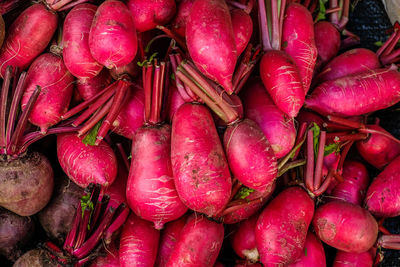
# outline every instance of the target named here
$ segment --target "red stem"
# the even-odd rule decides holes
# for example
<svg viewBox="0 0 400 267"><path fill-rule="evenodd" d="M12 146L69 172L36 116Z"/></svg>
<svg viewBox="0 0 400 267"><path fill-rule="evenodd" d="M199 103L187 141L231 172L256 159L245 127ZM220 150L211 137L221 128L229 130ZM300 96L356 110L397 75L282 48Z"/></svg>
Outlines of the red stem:
<svg viewBox="0 0 400 267"><path fill-rule="evenodd" d="M338 25L339 21L339 16L338 12L337 12L330 14L330 22L336 26ZM329 8L335 8L339 6L337 0L330 0L329 3Z"/></svg>
<svg viewBox="0 0 400 267"><path fill-rule="evenodd" d="M123 225L127 218L130 212L129 208L123 203L117 208L116 216L117 215L115 219L105 231L104 234L104 240L106 244L110 244L112 240L111 241L113 233L116 231ZM122 209L122 211L118 212L118 209Z"/></svg>
<svg viewBox="0 0 400 267"><path fill-rule="evenodd" d="M12 72L12 68L13 67L9 66L6 68L5 75L3 81L1 93L0 106L0 153L5 153L6 151L7 144L6 131L6 114L8 95L10 84Z"/></svg>
<svg viewBox="0 0 400 267"><path fill-rule="evenodd" d="M328 115L327 118L329 121L345 126L355 129L361 128L365 128L365 125L359 122L354 121L339 117L334 116L332 115Z"/></svg>
<svg viewBox="0 0 400 267"><path fill-rule="evenodd" d="M338 173L341 174L343 169L344 162L351 147L354 143L354 141L349 141L349 143L345 145L340 156L340 157L337 169Z"/></svg>
<svg viewBox="0 0 400 267"><path fill-rule="evenodd" d="M187 48L185 40L184 40L178 35L176 33L165 27L160 25L158 25L157 28L158 29L162 31L169 37L174 40L186 51L187 51Z"/></svg>
<svg viewBox="0 0 400 267"><path fill-rule="evenodd" d="M323 194L328 188L329 186L332 181L333 177L333 170L331 169L328 173L328 174L321 186L314 191L313 193L315 196L319 196Z"/></svg>
<svg viewBox="0 0 400 267"><path fill-rule="evenodd" d="M322 178L322 171L324 155L324 151L326 140L326 133L325 131L321 131L320 135L318 153L316 163L315 173L313 190L316 190L320 187Z"/></svg>
<svg viewBox="0 0 400 267"><path fill-rule="evenodd" d="M103 139L111 127L112 124L117 117L122 107L122 103L123 103L126 96L127 91L130 85L127 81L122 80L118 80L118 89L116 92L113 103L108 114L100 127L95 144L98 145Z"/></svg>
<svg viewBox="0 0 400 267"><path fill-rule="evenodd" d="M61 8L60 8L56 11L62 11L67 10L74 7L75 6L82 3L88 2L90 0L74 0L74 2L66 5Z"/></svg>
<svg viewBox="0 0 400 267"><path fill-rule="evenodd" d="M3 15L9 12L15 8L21 3L18 3L23 1L21 0L3 0L0 4L0 15Z"/></svg>
<svg viewBox="0 0 400 267"><path fill-rule="evenodd" d="M110 100L102 107L98 109L94 115L88 120L86 122L78 132L78 136L80 136L84 135L94 127L109 111L111 108L114 98L114 96L112 96Z"/></svg>
<svg viewBox="0 0 400 267"><path fill-rule="evenodd" d="M192 99L186 91L184 87L184 83L183 85L182 82L179 78L175 76L176 87L181 97L182 97L185 102L191 102L195 100L193 99ZM173 73L176 73L178 64L177 65L176 55L172 54L171 53L170 58Z"/></svg>
<svg viewBox="0 0 400 267"><path fill-rule="evenodd" d="M96 227L100 224L99 219L99 218L103 217L104 214L109 203L110 197L107 195L103 195L103 196L100 201L99 204L95 205L95 208L92 214L92 218L90 224L90 232L88 233L92 233Z"/></svg>
<svg viewBox="0 0 400 267"><path fill-rule="evenodd" d="M391 235L391 233L382 225L378 225L378 227L379 231L383 233L385 235Z"/></svg>
<svg viewBox="0 0 400 267"><path fill-rule="evenodd" d="M68 233L68 234L64 243L63 249L69 253L72 254L73 250L73 244L75 243L75 239L77 234L82 217L81 215L82 211L81 203L79 201L78 206L75 214L75 218L71 229Z"/></svg>
<svg viewBox="0 0 400 267"><path fill-rule="evenodd" d="M340 183L344 182L344 178L337 172L335 171L337 170L333 170L333 177Z"/></svg>
<svg viewBox="0 0 400 267"><path fill-rule="evenodd" d="M263 49L264 51L271 50L273 49L271 44L271 40L270 40L268 23L265 2L265 0L258 0L258 5L259 11L258 16L259 14L259 23L261 34L260 32L261 37L260 38L262 41Z"/></svg>
<svg viewBox="0 0 400 267"><path fill-rule="evenodd" d="M184 84L186 92L193 100L194 101L198 101L201 99L185 84ZM181 56L181 54L176 54L176 57L178 65L182 65L181 64L183 60Z"/></svg>
<svg viewBox="0 0 400 267"><path fill-rule="evenodd" d="M344 0L343 3L342 8L341 17L339 21L338 26L339 30L342 31L345 27L347 23L349 20L349 11L350 1L348 0Z"/></svg>
<svg viewBox="0 0 400 267"><path fill-rule="evenodd" d="M377 134L382 135L395 142L399 144L400 144L400 140L396 138L390 134L382 131L366 128L362 129L357 130L362 133Z"/></svg>
<svg viewBox="0 0 400 267"><path fill-rule="evenodd" d="M160 122L159 120L160 114L161 105L161 101L160 97L163 83L163 78L165 77L162 77L163 74L161 70L161 66L157 64L155 67L154 72L153 80L152 93L150 96L151 101L150 114L149 122L152 124L156 124ZM165 68L165 62L164 64L164 70ZM161 64L164 62L160 63Z"/></svg>
<svg viewBox="0 0 400 267"><path fill-rule="evenodd" d="M294 147L296 147L304 138L304 136L306 132L307 127L307 123L305 122L303 122L300 126L299 131L298 129L297 139L296 139ZM293 155L293 160L296 160L300 152L300 149L296 151L294 157Z"/></svg>
<svg viewBox="0 0 400 267"><path fill-rule="evenodd" d="M313 191L313 187L314 181L313 183L314 173L314 148L313 135L313 131L311 128L307 133L307 148L306 152L307 160L306 168L305 181L306 187L311 191Z"/></svg>
<svg viewBox="0 0 400 267"><path fill-rule="evenodd" d="M151 98L153 85L152 84L152 79L154 66L151 63L150 65L146 65L143 70L143 85L145 97L145 101L144 118L145 123L148 123L150 119L151 115L151 103L152 105Z"/></svg>
<svg viewBox="0 0 400 267"><path fill-rule="evenodd" d="M232 206L230 206L223 211L219 216L220 218L229 214L247 206L250 205L257 203L262 203L264 199L264 197L260 197L249 201L250 200L245 200L235 201L231 202Z"/></svg>
<svg viewBox="0 0 400 267"><path fill-rule="evenodd" d="M74 249L76 249L80 247L84 242L86 238L87 234L90 216L90 215L92 211L88 209L85 209L83 212L83 217L80 223L77 235L74 246ZM82 216L81 213L80 216Z"/></svg>

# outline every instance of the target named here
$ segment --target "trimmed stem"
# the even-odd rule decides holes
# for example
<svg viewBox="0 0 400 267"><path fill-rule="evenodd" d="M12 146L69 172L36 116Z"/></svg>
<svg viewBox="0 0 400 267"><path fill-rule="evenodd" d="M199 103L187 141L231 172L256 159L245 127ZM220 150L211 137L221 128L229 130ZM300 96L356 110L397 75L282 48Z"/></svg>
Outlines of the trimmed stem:
<svg viewBox="0 0 400 267"><path fill-rule="evenodd" d="M298 160L290 162L285 165L280 169L279 170L277 177L279 177L283 175L285 173L291 169L301 166L306 165L307 161L304 159L300 159L302 160Z"/></svg>
<svg viewBox="0 0 400 267"><path fill-rule="evenodd" d="M306 187L311 191L313 191L313 187L314 167L314 152L313 131L311 128L307 133L307 148L306 152L307 160L306 168L305 181Z"/></svg>
<svg viewBox="0 0 400 267"><path fill-rule="evenodd" d="M392 234L394 235L384 235L379 238L377 242L377 244L378 246L383 248L400 250L400 235L396 235Z"/></svg>
<svg viewBox="0 0 400 267"><path fill-rule="evenodd" d="M73 245L75 242L76 237L79 227L82 217L81 215L82 211L81 203L79 201L78 206L75 215L75 219L72 225L71 229L68 233L68 234L64 243L63 249L69 253L72 254L73 250Z"/></svg>
<svg viewBox="0 0 400 267"><path fill-rule="evenodd" d="M313 189L316 190L320 187L322 178L322 171L324 155L324 151L326 140L326 133L325 131L321 131L320 135L319 144L318 153L316 161L315 175L314 180L314 184Z"/></svg>
<svg viewBox="0 0 400 267"><path fill-rule="evenodd" d="M12 66L7 66L5 73L5 77L4 77L2 86L0 102L0 153L5 153L6 151L7 144L6 131L6 116L7 102L10 84L12 72Z"/></svg>
<svg viewBox="0 0 400 267"><path fill-rule="evenodd" d="M80 224L78 230L77 236L75 241L74 248L75 249L79 248L84 242L86 238L87 234L90 216L92 211L89 209L85 209L83 212L83 216L80 222ZM82 216L81 214L78 216Z"/></svg>
<svg viewBox="0 0 400 267"><path fill-rule="evenodd" d="M335 25L337 26L339 22L339 16L338 12L337 12L330 14L330 22ZM329 9L335 8L339 6L337 0L330 0L329 3Z"/></svg>
<svg viewBox="0 0 400 267"><path fill-rule="evenodd" d="M377 134L382 135L395 142L399 144L400 144L400 140L396 138L390 134L382 131L366 128L362 129L357 130L362 133L375 134Z"/></svg>
<svg viewBox="0 0 400 267"><path fill-rule="evenodd" d="M353 121L339 117L334 116L330 115L328 115L327 118L329 121L345 126L349 127L353 129L365 128L365 125L359 122Z"/></svg>
<svg viewBox="0 0 400 267"><path fill-rule="evenodd" d="M333 171L333 177L340 183L344 182L344 177L343 179L342 175L340 175L337 171Z"/></svg>
<svg viewBox="0 0 400 267"><path fill-rule="evenodd" d="M17 145L18 147L21 138L28 122L28 118L30 113L33 108L34 104L36 101L41 91L41 87L40 86L36 86L36 88L29 99L29 100L22 113L15 130L12 136L10 146L10 150L13 155L17 149Z"/></svg>
<svg viewBox="0 0 400 267"><path fill-rule="evenodd" d="M297 138L295 142L295 147L297 147L300 143L303 144L305 140L305 135L307 127L307 123L305 122L303 122L300 126L299 130L298 131ZM293 156L294 161L298 156L300 152L300 150L298 149Z"/></svg>
<svg viewBox="0 0 400 267"><path fill-rule="evenodd" d="M103 195L98 205L95 205L95 208L93 212L91 221L90 226L90 233L94 231L94 230L99 224L99 218L103 217L109 203L110 198L109 195Z"/></svg>
<svg viewBox="0 0 400 267"><path fill-rule="evenodd" d="M271 50L273 49L271 43L269 33L269 28L267 19L267 15L265 3L265 0L258 0L259 16L259 22L260 28L261 34L260 32L261 37L260 38L262 41L263 49L264 51Z"/></svg>
<svg viewBox="0 0 400 267"><path fill-rule="evenodd" d="M167 28L161 25L157 25L156 28L162 31L169 37L174 40L186 51L188 50L186 44L185 40L174 32Z"/></svg>
<svg viewBox="0 0 400 267"><path fill-rule="evenodd" d="M313 190L313 194L316 196L319 196L323 194L328 188L331 182L332 182L333 176L333 172L335 172L331 169L328 173L328 174L321 186L314 191Z"/></svg>
<svg viewBox="0 0 400 267"><path fill-rule="evenodd" d="M342 150L342 153L341 153L337 169L338 173L342 173L344 162L351 147L354 143L354 141L348 141L350 142L346 144Z"/></svg>
<svg viewBox="0 0 400 267"><path fill-rule="evenodd" d="M385 51L391 51L387 48L392 44L394 43L396 44L398 42L393 42L393 41L400 33L400 31L399 30L395 30L395 32L390 36L386 42L384 42L382 46L377 50L376 54L379 59L383 54L390 54L387 52Z"/></svg>
<svg viewBox="0 0 400 267"><path fill-rule="evenodd" d="M154 66L151 64L149 64L144 67L142 74L143 74L143 85L145 97L144 119L145 123L149 122L151 114L151 101L152 89L153 85L152 84L153 80L152 79Z"/></svg>
<svg viewBox="0 0 400 267"><path fill-rule="evenodd" d="M289 159L293 157L294 159L295 154L298 153L299 150L304 143L306 139L305 134L304 136L304 132L301 140L299 140L299 143L295 145L295 147L283 158L278 162L278 170L280 170L289 160Z"/></svg>
<svg viewBox="0 0 400 267"><path fill-rule="evenodd" d="M338 25L339 30L342 31L345 27L349 20L349 16L350 2L349 0L344 0L343 2L341 16Z"/></svg>
<svg viewBox="0 0 400 267"><path fill-rule="evenodd" d="M112 124L117 117L122 107L122 104L126 96L127 91L130 85L127 81L121 80L119 80L118 89L116 92L113 103L109 111L98 132L95 144L97 145L100 143L111 127Z"/></svg>
<svg viewBox="0 0 400 267"><path fill-rule="evenodd" d="M109 111L111 108L113 102L114 96L113 96L102 108L97 111L96 112L82 127L78 132L78 136L80 136L84 135L94 127Z"/></svg>
<svg viewBox="0 0 400 267"><path fill-rule="evenodd" d="M123 205L123 209L120 213L106 230L104 234L104 240L106 244L110 244L112 240L112 235L123 225L127 218L130 212L129 208L124 204L123 203L119 206Z"/></svg>
<svg viewBox="0 0 400 267"><path fill-rule="evenodd" d="M67 10L74 7L75 6L82 3L88 2L90 0L75 0L75 1L62 7L63 8L58 9L58 11L62 11Z"/></svg>
<svg viewBox="0 0 400 267"><path fill-rule="evenodd" d="M329 133L327 134L327 138L328 140L332 140L335 142L354 141L365 140L368 136L368 134L366 133L357 133L353 134L349 133Z"/></svg>
<svg viewBox="0 0 400 267"><path fill-rule="evenodd" d="M186 91L186 92L193 100L194 101L198 101L202 102L200 98L185 84L184 83L184 87ZM176 54L176 61L178 64L177 68L180 66L183 61L181 54ZM176 70L175 71L176 73Z"/></svg>
<svg viewBox="0 0 400 267"><path fill-rule="evenodd" d="M181 97L182 97L185 102L190 102L194 101L186 91L184 87L184 83L183 85L182 82L179 78L175 76L176 87ZM171 53L170 58L173 73L176 73L178 64L177 63L176 55L172 54Z"/></svg>
<svg viewBox="0 0 400 267"><path fill-rule="evenodd" d="M224 210L219 216L220 217L222 217L234 212L249 205L255 204L258 203L262 203L264 199L264 197L260 197L249 201L250 200L240 200L231 202L232 205Z"/></svg>

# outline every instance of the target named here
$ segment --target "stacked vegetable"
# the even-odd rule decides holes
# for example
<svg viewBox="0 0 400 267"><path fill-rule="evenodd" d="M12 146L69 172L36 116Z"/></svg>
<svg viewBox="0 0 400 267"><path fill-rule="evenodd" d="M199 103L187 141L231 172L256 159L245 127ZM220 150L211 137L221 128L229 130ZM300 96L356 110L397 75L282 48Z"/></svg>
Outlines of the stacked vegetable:
<svg viewBox="0 0 400 267"><path fill-rule="evenodd" d="M392 34L376 53L368 49L352 47L360 41L357 36L346 29L350 4L348 0L311 1L283 0L160 0L98 1L46 0L6 14L21 3L15 0L3 3L3 14L17 17L6 28L5 39L0 51L0 73L3 80L0 99L0 254L18 266L232 266L328 266L327 251L337 250L333 266L372 266L381 260L380 248L400 249L400 237L383 228L384 218L400 216L400 141L380 126L374 112L392 107L400 101L400 74L398 70L400 28L394 27ZM0 19L0 45L4 26ZM46 159L57 156L59 162ZM29 147L43 151L33 153Z"/></svg>

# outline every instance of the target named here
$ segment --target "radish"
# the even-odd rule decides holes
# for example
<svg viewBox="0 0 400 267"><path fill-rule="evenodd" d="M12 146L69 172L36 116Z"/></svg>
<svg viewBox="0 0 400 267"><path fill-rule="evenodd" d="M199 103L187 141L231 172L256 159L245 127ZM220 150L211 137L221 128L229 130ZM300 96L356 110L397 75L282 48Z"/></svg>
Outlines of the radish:
<svg viewBox="0 0 400 267"><path fill-rule="evenodd" d="M131 214L125 224L121 234L119 253L120 267L131 266L153 266L156 260L158 243L160 234L158 230L154 229L152 223L141 219L135 215Z"/></svg>
<svg viewBox="0 0 400 267"><path fill-rule="evenodd" d="M312 232L308 232L306 239L306 241L304 247L304 251L300 258L294 263L287 266L292 267L307 267L311 266L316 267L326 267L326 260L324 248L321 242Z"/></svg>
<svg viewBox="0 0 400 267"><path fill-rule="evenodd" d="M231 236L231 244L233 249L237 255L243 259L245 259L250 262L257 262L259 259L259 254L257 249L256 242L255 230L258 218L258 214L253 215L253 216L237 225L237 228Z"/></svg>
<svg viewBox="0 0 400 267"><path fill-rule="evenodd" d="M327 21L320 21L314 24L315 42L318 52L318 56L316 66L318 70L331 60L331 59L335 57L339 51L341 38L340 34L336 27L331 23ZM329 38L326 37L329 36Z"/></svg>
<svg viewBox="0 0 400 267"><path fill-rule="evenodd" d="M181 105L183 105L186 101L183 99L175 85L173 84L174 83L170 84L169 94L168 109L168 118L171 123L173 121L173 117L175 113Z"/></svg>
<svg viewBox="0 0 400 267"><path fill-rule="evenodd" d="M272 101L265 89L262 83L259 79L254 79L246 85L247 88L243 95L242 99L244 108L245 116L256 122L263 132L270 143L276 157L281 158L287 154L291 150L294 145L296 134L296 130L294 126L294 121L286 116L282 111L281 112Z"/></svg>
<svg viewBox="0 0 400 267"><path fill-rule="evenodd" d="M56 124L61 121L61 117L67 110L71 99L73 88L74 78L64 65L62 58L50 53L45 53L35 59L28 71L24 93L22 100L22 109L24 109L28 102L37 85L41 86L42 90L34 106L29 118L30 122L35 125L40 127L42 133L46 133L48 128Z"/></svg>
<svg viewBox="0 0 400 267"><path fill-rule="evenodd" d="M374 266L374 263L375 253L371 253L373 249L369 250L370 251L359 253L354 253L346 252L338 250L335 257L332 267L370 267Z"/></svg>
<svg viewBox="0 0 400 267"><path fill-rule="evenodd" d="M175 186L171 163L171 126L167 124L163 124L162 114L165 109L165 102L163 106L163 91L167 89L166 84L169 78L166 73L168 67L163 61L158 64L148 64L144 66L144 70L143 78L145 93L145 114L144 112L145 123L143 127L139 128L136 132L132 146L132 155L134 155L131 165L127 183L126 194L129 206L135 213L135 214L143 219L153 222L156 229L158 230L162 229L165 223L179 218L187 211L187 207L183 204L176 191ZM147 83L149 79L153 83Z"/></svg>
<svg viewBox="0 0 400 267"><path fill-rule="evenodd" d="M163 25L169 22L175 14L176 10L176 5L174 0L128 0L127 5L133 15L135 27L136 27L137 31L142 32L150 30L155 29L157 25Z"/></svg>
<svg viewBox="0 0 400 267"><path fill-rule="evenodd" d="M360 115L389 107L400 101L400 74L397 70L387 69L371 70L345 77L323 83L316 88L305 102L305 106L323 115L352 116Z"/></svg>
<svg viewBox="0 0 400 267"><path fill-rule="evenodd" d="M366 210L357 205L342 201L332 201L318 207L313 218L313 226L318 237L327 244L340 250L347 252L361 253L369 250L373 246L377 239L378 229L378 224L372 215Z"/></svg>
<svg viewBox="0 0 400 267"><path fill-rule="evenodd" d="M265 207L258 219L255 231L257 248L259 252L262 263L267 266L274 266L279 264L286 265L294 263L301 255L303 251L309 226L314 214L314 202L302 188L298 187L291 187L284 190ZM283 227L286 231L282 231Z"/></svg>
<svg viewBox="0 0 400 267"><path fill-rule="evenodd" d="M178 195L186 206L195 211L203 213L209 216L214 216L221 212L229 200L231 193L231 189L232 183L227 161L210 112L205 106L191 103L184 103L176 112L173 119L171 139L171 158L173 174Z"/></svg>
<svg viewBox="0 0 400 267"><path fill-rule="evenodd" d="M201 266L213 266L216 260L221 248L224 236L224 229L222 224L211 221L202 215L192 214L188 219L180 234L179 238L169 259L167 266L184 266L188 267Z"/></svg>
<svg viewBox="0 0 400 267"><path fill-rule="evenodd" d="M79 4L69 11L64 21L63 30L63 57L66 67L73 75L81 80L85 80L93 78L99 74L103 67L103 66L96 61L91 54L89 46L89 34L92 22L98 7L92 4Z"/></svg>
<svg viewBox="0 0 400 267"><path fill-rule="evenodd" d="M62 134L57 136L57 154L59 162L64 171L72 181L81 187L86 187L91 183L98 183L105 187L107 187L111 185L115 179L117 174L117 163L115 155L113 151L109 145L103 141L97 146L87 145L82 142L82 139L74 134Z"/></svg>
<svg viewBox="0 0 400 267"><path fill-rule="evenodd" d="M190 13L191 8L195 0L181 0L177 5L177 11L174 17L171 22L173 32L174 32L184 39L185 36L187 19Z"/></svg>
<svg viewBox="0 0 400 267"><path fill-rule="evenodd" d="M98 93L103 89L110 85L112 81L112 77L111 77L109 72L107 69L103 69L98 75L90 79L83 79L85 80L78 79L76 86L77 91L78 89L79 95L84 99L82 100L87 100L94 96Z"/></svg>
<svg viewBox="0 0 400 267"><path fill-rule="evenodd" d="M26 69L37 56L45 50L51 39L57 27L58 19L56 14L48 9L42 4L34 4L23 11L13 23L7 31L7 36L3 45L0 51L0 75L4 78L6 67L10 65L14 67L17 67L21 70Z"/></svg>
<svg viewBox="0 0 400 267"><path fill-rule="evenodd" d="M243 51L244 51L248 44L252 35L253 29L253 23L251 18L250 15L243 10L241 9L235 9L230 12L231 16L233 31L235 39L237 55L241 55Z"/></svg>
<svg viewBox="0 0 400 267"><path fill-rule="evenodd" d="M156 262L155 265L159 267L166 267L169 258L179 238L183 228L185 225L187 220L187 216L183 216L178 219L174 221L167 223L161 234Z"/></svg>
<svg viewBox="0 0 400 267"><path fill-rule="evenodd" d="M400 157L397 157L388 165L385 168L372 182L368 189L364 203L366 207L373 215L381 217L394 217L400 215L400 202L399 193L400 185L397 177L399 173L399 169Z"/></svg>
<svg viewBox="0 0 400 267"><path fill-rule="evenodd" d="M305 93L309 90L317 58L317 48L315 43L313 19L310 12L303 6L299 4L294 3L288 5L285 9L285 15L283 19L282 34L282 50L284 51L292 57L299 71Z"/></svg>
<svg viewBox="0 0 400 267"><path fill-rule="evenodd" d="M100 5L97 10L90 29L89 38L89 43L90 51L95 60L109 69L126 65L134 59L137 51L137 38L134 21L132 15L127 7L123 2L115 0L107 0Z"/></svg>
<svg viewBox="0 0 400 267"><path fill-rule="evenodd" d="M186 27L186 42L188 49L190 55L199 70L209 78L219 83L227 92L232 93L233 89L232 80L237 58L236 43L231 19L228 7L224 0L196 0L193 4L192 8L187 20Z"/></svg>
<svg viewBox="0 0 400 267"><path fill-rule="evenodd" d="M22 250L28 243L32 238L34 231L35 225L33 220L29 217L24 217L16 215L16 214L1 208L0 209L0 254L8 259L8 260L15 261L23 254Z"/></svg>

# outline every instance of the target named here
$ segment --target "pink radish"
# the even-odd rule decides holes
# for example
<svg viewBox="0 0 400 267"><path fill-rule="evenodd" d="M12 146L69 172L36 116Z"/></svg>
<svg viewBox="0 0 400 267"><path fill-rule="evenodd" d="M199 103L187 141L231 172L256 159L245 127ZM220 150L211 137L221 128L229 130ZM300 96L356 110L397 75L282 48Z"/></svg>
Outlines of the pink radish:
<svg viewBox="0 0 400 267"><path fill-rule="evenodd" d="M237 55L240 56L247 46L249 42L253 32L253 23L251 18L250 15L243 10L241 9L235 9L230 12L231 16L233 31L235 39Z"/></svg>
<svg viewBox="0 0 400 267"><path fill-rule="evenodd" d="M255 230L258 217L258 213L248 219L240 223L237 227L236 231L232 234L231 239L231 244L233 249L238 256L251 262L257 262L259 259L259 254L257 249L256 242Z"/></svg>
<svg viewBox="0 0 400 267"><path fill-rule="evenodd" d="M90 51L95 60L108 68L111 68L123 66L131 62L135 57L137 50L137 37L135 27L134 20L129 10L123 2L115 0L107 0L100 5L97 10L90 29L89 38L89 43Z"/></svg>
<svg viewBox="0 0 400 267"><path fill-rule="evenodd" d="M354 253L346 252L338 250L335 257L332 267L370 267L374 266L374 263L375 253L371 253L373 249L369 250L370 251L359 253Z"/></svg>
<svg viewBox="0 0 400 267"><path fill-rule="evenodd" d="M61 116L67 111L72 94L74 78L64 65L62 58L50 53L46 53L35 59L28 71L25 89L21 104L23 110L24 109L37 85L41 87L42 91L39 96L31 113L29 119L32 124L40 127L42 133L46 133L48 128L56 124L61 120Z"/></svg>
<svg viewBox="0 0 400 267"><path fill-rule="evenodd" d="M335 26L331 23L327 21L320 21L314 24L315 43L317 48L318 53L317 64L317 69L319 69L336 56L339 50L341 41L341 37L339 32Z"/></svg>
<svg viewBox="0 0 400 267"><path fill-rule="evenodd" d="M89 99L98 93L103 89L109 85L111 84L112 79L108 70L107 69L103 69L98 75L90 79L81 80L79 79L76 85L77 91L78 89L79 95L84 99L82 100L87 100Z"/></svg>
<svg viewBox="0 0 400 267"><path fill-rule="evenodd" d="M294 263L287 266L290 267L310 267L308 266L317 267L326 267L326 260L324 248L321 242L312 232L308 232L306 239L306 241L304 247L304 251L300 258Z"/></svg>
<svg viewBox="0 0 400 267"><path fill-rule="evenodd" d="M63 32L63 57L66 67L73 75L81 80L86 80L97 76L104 67L96 61L91 54L89 46L89 34L93 19L97 10L97 6L90 4L79 4L72 9L67 15L64 21Z"/></svg>
<svg viewBox="0 0 400 267"><path fill-rule="evenodd" d="M178 3L177 4L177 11L175 15L175 16L171 22L172 26L172 30L179 35L179 36L184 38L185 36L187 19L190 13L191 8L195 0L183 0Z"/></svg>

